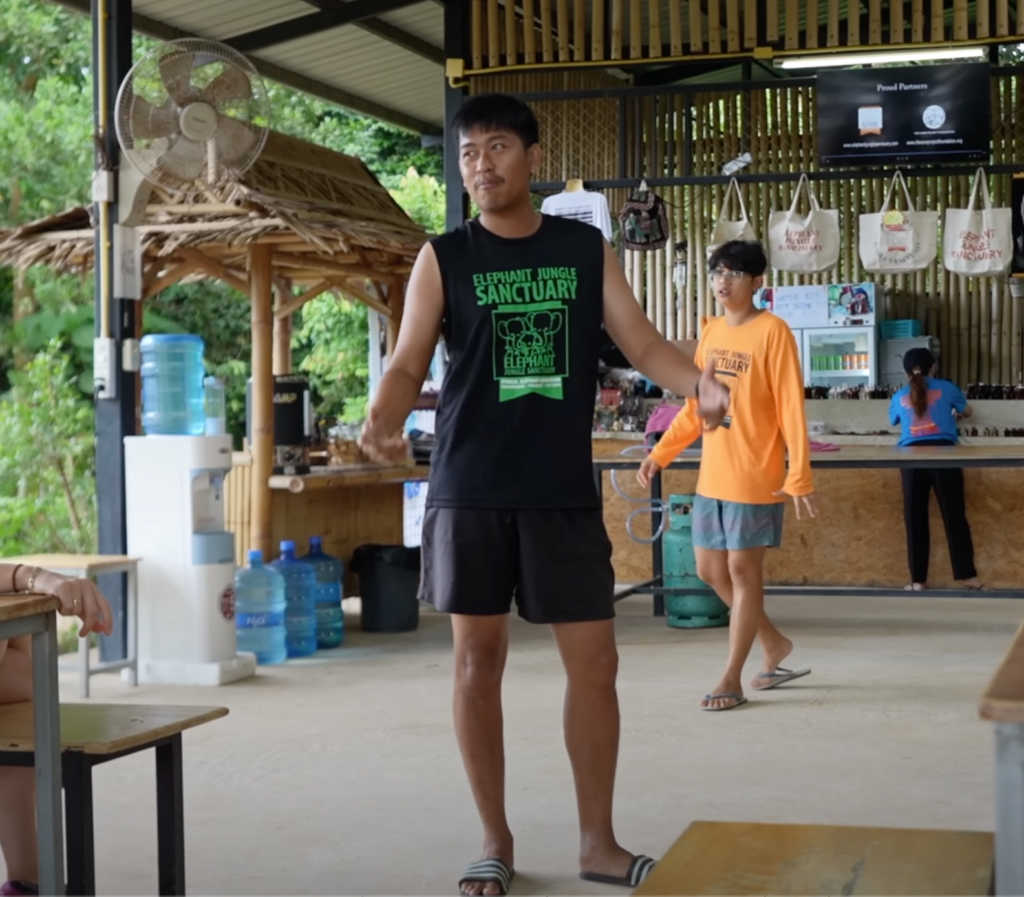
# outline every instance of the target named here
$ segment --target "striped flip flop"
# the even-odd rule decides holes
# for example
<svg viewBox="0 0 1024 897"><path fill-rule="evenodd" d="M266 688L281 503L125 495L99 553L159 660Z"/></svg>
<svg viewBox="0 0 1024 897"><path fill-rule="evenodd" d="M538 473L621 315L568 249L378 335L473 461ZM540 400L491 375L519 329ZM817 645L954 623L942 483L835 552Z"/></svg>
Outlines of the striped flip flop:
<svg viewBox="0 0 1024 897"><path fill-rule="evenodd" d="M624 877L618 877L583 871L579 875L580 879L591 882L612 885L634 888L638 887L647 877L656 865L656 861L649 857L642 855L635 855Z"/></svg>
<svg viewBox="0 0 1024 897"><path fill-rule="evenodd" d="M465 869L459 881L460 894L466 894L462 889L463 885L469 882L476 882L486 884L496 882L499 886L499 895L506 895L510 884L515 874L500 858L487 858L469 864Z"/></svg>

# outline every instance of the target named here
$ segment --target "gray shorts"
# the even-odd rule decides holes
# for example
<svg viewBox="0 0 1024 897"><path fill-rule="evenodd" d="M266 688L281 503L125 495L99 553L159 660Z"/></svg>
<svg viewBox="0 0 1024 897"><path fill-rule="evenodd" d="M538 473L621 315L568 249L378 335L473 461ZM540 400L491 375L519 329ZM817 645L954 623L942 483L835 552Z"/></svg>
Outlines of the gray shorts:
<svg viewBox="0 0 1024 897"><path fill-rule="evenodd" d="M771 504L750 504L717 500L705 497L698 494L693 505L692 540L694 547L717 551L731 550L736 551L763 547L779 548L781 541L785 506L783 502Z"/></svg>

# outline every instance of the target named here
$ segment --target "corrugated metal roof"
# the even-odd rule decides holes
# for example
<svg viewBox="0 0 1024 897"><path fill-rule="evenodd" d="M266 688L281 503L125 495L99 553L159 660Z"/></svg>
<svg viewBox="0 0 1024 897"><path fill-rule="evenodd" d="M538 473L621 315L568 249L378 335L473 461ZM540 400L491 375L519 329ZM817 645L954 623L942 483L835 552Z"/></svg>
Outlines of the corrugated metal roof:
<svg viewBox="0 0 1024 897"><path fill-rule="evenodd" d="M245 54L265 77L320 97L345 108L390 122L416 132L440 131L443 126L443 7L434 0L427 0L380 15L377 20L395 37L394 29L400 29L397 42L371 30L372 21L334 27L309 36ZM222 41L313 13L330 4L308 0L134 0L134 30L159 39L193 36ZM89 13L90 0L51 0L81 13ZM400 45L402 34L409 35L415 47Z"/></svg>

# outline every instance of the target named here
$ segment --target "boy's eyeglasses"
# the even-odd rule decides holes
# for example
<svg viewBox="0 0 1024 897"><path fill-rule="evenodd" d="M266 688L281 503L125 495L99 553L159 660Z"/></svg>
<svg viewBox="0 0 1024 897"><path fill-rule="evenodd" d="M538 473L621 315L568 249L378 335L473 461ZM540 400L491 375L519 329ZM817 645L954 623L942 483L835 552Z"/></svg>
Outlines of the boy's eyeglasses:
<svg viewBox="0 0 1024 897"><path fill-rule="evenodd" d="M719 279L726 279L736 281L748 275L745 272L719 268L709 271L710 278Z"/></svg>

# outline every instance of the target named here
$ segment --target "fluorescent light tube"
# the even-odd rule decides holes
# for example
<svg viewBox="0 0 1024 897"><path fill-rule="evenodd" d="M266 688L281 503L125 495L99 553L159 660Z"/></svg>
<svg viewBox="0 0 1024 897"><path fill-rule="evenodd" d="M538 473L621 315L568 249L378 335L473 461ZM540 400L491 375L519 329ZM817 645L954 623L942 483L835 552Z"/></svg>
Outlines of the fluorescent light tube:
<svg viewBox="0 0 1024 897"><path fill-rule="evenodd" d="M777 59L774 64L785 69L794 69L828 67L839 67L888 63L931 61L946 60L984 59L988 52L983 48L945 48L947 49L915 50L842 54L834 53Z"/></svg>

